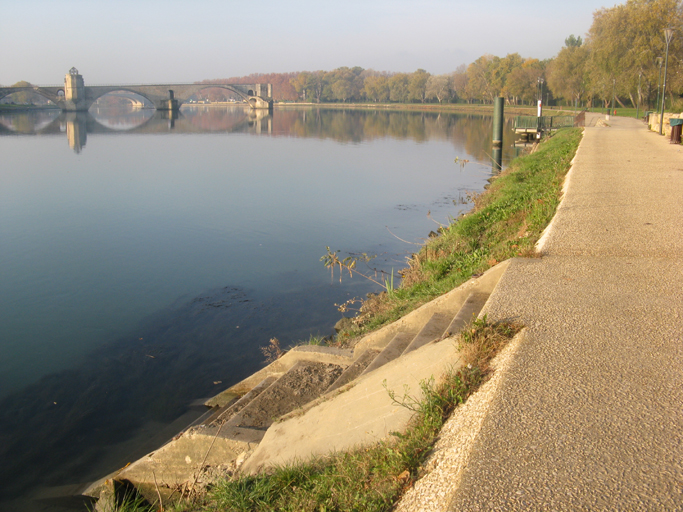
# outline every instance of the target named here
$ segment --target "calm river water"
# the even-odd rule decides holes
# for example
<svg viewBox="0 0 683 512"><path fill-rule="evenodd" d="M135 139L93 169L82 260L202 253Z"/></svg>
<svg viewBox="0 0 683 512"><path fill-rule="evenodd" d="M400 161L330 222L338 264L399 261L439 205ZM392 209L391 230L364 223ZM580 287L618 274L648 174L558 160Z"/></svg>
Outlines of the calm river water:
<svg viewBox="0 0 683 512"><path fill-rule="evenodd" d="M47 111L0 115L0 266L0 473L2 510L73 510L72 485L92 481L157 447L203 411L192 402L213 395L249 375L265 364L260 349L274 336L285 346L313 335L330 335L340 314L334 305L377 289L360 277L333 279L319 261L327 245L343 254L366 253L379 256L372 264L384 270L399 269L416 247L401 240L418 243L438 227L428 216L443 223L470 207L462 202L468 191L481 191L491 175L491 117L452 114L324 109L276 109L272 115L254 114L240 108L203 107L183 110L176 120L150 110L126 112L98 111L78 115ZM512 158L515 149L508 144L503 150L503 166ZM506 143L513 139L507 126Z"/></svg>

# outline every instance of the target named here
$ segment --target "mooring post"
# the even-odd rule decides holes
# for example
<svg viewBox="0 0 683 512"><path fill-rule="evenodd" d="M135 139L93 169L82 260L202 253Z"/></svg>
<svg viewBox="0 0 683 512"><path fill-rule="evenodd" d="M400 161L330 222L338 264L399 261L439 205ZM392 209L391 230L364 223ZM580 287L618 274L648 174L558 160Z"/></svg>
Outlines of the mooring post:
<svg viewBox="0 0 683 512"><path fill-rule="evenodd" d="M503 97L499 97L494 100L493 131L493 146L492 157L495 170L500 170L502 167L502 147L503 141L504 99Z"/></svg>
<svg viewBox="0 0 683 512"><path fill-rule="evenodd" d="M504 97L499 97L494 100L493 129L493 148L502 147L503 139L503 125L504 103Z"/></svg>
<svg viewBox="0 0 683 512"><path fill-rule="evenodd" d="M496 173L502 170L502 147L493 147L492 154L492 170Z"/></svg>

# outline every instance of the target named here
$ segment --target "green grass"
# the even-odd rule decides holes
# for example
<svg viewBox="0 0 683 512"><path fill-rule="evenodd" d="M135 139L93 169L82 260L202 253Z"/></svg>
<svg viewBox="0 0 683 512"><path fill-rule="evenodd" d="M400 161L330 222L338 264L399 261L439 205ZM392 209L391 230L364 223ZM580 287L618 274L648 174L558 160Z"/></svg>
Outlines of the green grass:
<svg viewBox="0 0 683 512"><path fill-rule="evenodd" d="M424 303L456 287L474 276L482 273L495 264L512 257L534 255L534 246L553 216L560 201L562 184L582 135L581 129L562 129L541 144L535 153L515 159L509 168L493 180L487 190L476 198L473 211L455 220L441 231L441 235L428 241L409 261L409 267L402 272L403 280L390 296L382 294L380 299L366 301L361 308L361 313L355 320L358 328L340 332L339 340L351 340L395 320Z"/></svg>

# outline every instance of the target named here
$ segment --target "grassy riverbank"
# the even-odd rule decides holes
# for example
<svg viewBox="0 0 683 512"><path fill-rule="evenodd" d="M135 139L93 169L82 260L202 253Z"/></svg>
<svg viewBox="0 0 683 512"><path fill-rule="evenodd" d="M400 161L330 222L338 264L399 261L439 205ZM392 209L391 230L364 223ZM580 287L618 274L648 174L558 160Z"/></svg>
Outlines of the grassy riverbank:
<svg viewBox="0 0 683 512"><path fill-rule="evenodd" d="M339 342L343 345L352 345L359 336L395 320L424 303L456 287L475 275L480 274L499 262L512 257L534 255L534 246L554 214L560 199L562 184L581 137L581 129L568 129L559 131L540 145L534 153L516 159L507 170L493 179L487 190L474 198L474 207L472 211L439 230L440 236L430 239L408 262L408 267L402 273L403 280L400 288L365 301L358 316L353 319L354 326L339 333Z"/></svg>
<svg viewBox="0 0 683 512"><path fill-rule="evenodd" d="M179 511L324 510L389 510L419 476L420 468L434 444L443 423L457 405L464 402L487 378L490 372L489 363L502 346L517 333L520 327L508 324L490 324L485 319L477 321L460 336L466 359L463 369L423 385L424 399L416 402L407 397L394 397L397 402L416 411L414 421L405 433L397 434L394 438L352 452L333 454L299 465L280 468L269 474L224 480L191 501L182 500L166 509ZM581 129L566 129L558 132L543 142L533 154L516 159L506 171L494 178L486 191L475 198L473 211L440 229L440 235L429 240L410 260L400 287L366 300L352 330L342 332L340 338L350 345L362 334L393 321L422 304L450 290L501 261L513 257L534 257L536 243L553 216L561 198L562 183L581 138ZM119 510L146 510L137 506Z"/></svg>

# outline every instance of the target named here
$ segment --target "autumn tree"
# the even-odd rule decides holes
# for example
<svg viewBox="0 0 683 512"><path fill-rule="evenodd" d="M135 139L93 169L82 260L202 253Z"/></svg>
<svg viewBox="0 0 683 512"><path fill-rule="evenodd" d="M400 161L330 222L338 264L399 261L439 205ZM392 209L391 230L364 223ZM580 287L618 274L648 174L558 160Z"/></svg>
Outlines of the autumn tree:
<svg viewBox="0 0 683 512"><path fill-rule="evenodd" d="M426 94L427 82L430 76L428 72L423 69L419 69L410 75L408 87L409 93L409 99L419 101L424 103L426 99Z"/></svg>
<svg viewBox="0 0 683 512"><path fill-rule="evenodd" d="M452 89L452 93L458 98L466 98L466 91L468 80L467 69L467 65L461 64L452 75L451 79Z"/></svg>
<svg viewBox="0 0 683 512"><path fill-rule="evenodd" d="M669 50L670 75L674 78L671 90L680 90L683 85L683 74L679 72L683 58L683 45L680 40L683 35L683 9L681 0L629 0L624 4L598 10L594 14L593 23L589 31L587 42L590 52L590 64L592 84L591 89L606 101L610 96L613 87L618 101L623 104L619 97L628 96L634 104L643 99L643 90L653 91L658 81L659 68L656 58L664 56L665 50L664 28L672 27L678 36L674 38Z"/></svg>
<svg viewBox="0 0 683 512"><path fill-rule="evenodd" d="M32 103L37 95L30 91L20 91L12 94L12 101L21 104L25 104ZM32 84L26 81L20 81L10 86L14 88L32 87Z"/></svg>
<svg viewBox="0 0 683 512"><path fill-rule="evenodd" d="M505 97L509 104L510 102L510 94L508 89L507 82L509 76L513 70L521 67L523 63L522 57L517 53L507 54L504 58L495 58L491 65L490 72L491 82L495 96L500 96Z"/></svg>
<svg viewBox="0 0 683 512"><path fill-rule="evenodd" d="M373 76L369 76L364 79L364 93L367 98L375 102L385 102L389 100L390 93L389 80L386 76L378 75Z"/></svg>
<svg viewBox="0 0 683 512"><path fill-rule="evenodd" d="M436 99L439 103L450 98L452 90L452 76L445 74L443 75L432 75L428 78L426 86L426 97L432 99Z"/></svg>
<svg viewBox="0 0 683 512"><path fill-rule="evenodd" d="M480 57L468 66L467 71L467 83L466 94L469 99L484 101L485 100L492 102L496 94L491 77L491 72L496 63L499 58L489 54Z"/></svg>
<svg viewBox="0 0 683 512"><path fill-rule="evenodd" d="M390 100L396 102L406 102L409 98L409 75L405 73L398 73L389 78Z"/></svg>
<svg viewBox="0 0 683 512"><path fill-rule="evenodd" d="M586 46L565 46L551 62L548 71L548 85L555 96L560 96L571 102L580 102L585 95L587 82L587 70L586 65L589 54Z"/></svg>
<svg viewBox="0 0 683 512"><path fill-rule="evenodd" d="M524 103L528 103L532 104L539 99L538 97L539 88L538 86L540 79L545 80L545 67L543 63L537 59L525 59L521 66L514 68L507 77L506 85L508 94L513 104Z"/></svg>

